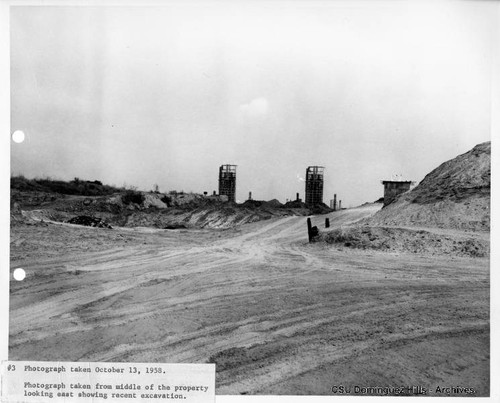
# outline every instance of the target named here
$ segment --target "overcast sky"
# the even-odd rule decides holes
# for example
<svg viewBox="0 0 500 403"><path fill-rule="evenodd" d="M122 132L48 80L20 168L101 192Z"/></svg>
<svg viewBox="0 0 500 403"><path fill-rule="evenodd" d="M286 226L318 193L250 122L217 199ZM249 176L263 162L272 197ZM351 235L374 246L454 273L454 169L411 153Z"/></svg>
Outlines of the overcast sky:
<svg viewBox="0 0 500 403"><path fill-rule="evenodd" d="M420 2L342 1L212 2L166 3L160 7L12 7L11 12L11 130L22 129L27 136L24 143L11 146L11 172L29 177L79 178L149 190L157 183L161 190L216 191L219 164L237 164L237 199L244 201L251 190L254 199L292 199L298 191L303 198L305 169L309 165L325 165L325 203L336 193L344 206L354 206L383 196L382 180L401 173L406 179L418 181L438 165L490 139L492 57L499 45L495 31L498 16L493 11L496 2L480 1Z"/></svg>

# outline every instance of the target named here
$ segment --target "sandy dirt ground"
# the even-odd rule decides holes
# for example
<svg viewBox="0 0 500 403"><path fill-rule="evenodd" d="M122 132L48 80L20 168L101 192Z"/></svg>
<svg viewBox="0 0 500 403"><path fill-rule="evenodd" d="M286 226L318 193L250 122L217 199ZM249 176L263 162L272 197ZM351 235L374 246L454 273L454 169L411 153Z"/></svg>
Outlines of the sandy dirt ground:
<svg viewBox="0 0 500 403"><path fill-rule="evenodd" d="M10 281L10 360L116 361L143 362L215 362L217 366L217 394L302 394L331 395L332 386L360 387L391 386L423 386L432 395L447 395L436 391L436 387L472 387L474 396L489 396L489 259L358 250L323 244L307 244L306 217L285 217L258 222L227 230L159 230L143 228L96 229L56 223L14 226L11 231L11 271L18 267L26 269L27 277L23 282ZM332 229L374 214L381 206L369 205L311 218L323 230L325 217L329 217Z"/></svg>

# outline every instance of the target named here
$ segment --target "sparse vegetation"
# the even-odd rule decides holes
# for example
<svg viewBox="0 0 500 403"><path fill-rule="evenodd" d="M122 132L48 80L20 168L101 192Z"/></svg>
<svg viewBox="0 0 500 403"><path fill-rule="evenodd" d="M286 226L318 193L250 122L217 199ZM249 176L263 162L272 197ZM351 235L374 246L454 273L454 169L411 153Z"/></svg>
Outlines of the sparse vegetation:
<svg viewBox="0 0 500 403"><path fill-rule="evenodd" d="M125 204L135 203L136 204L141 204L144 200L144 195L140 192L133 190L129 190L124 194L122 196L122 202Z"/></svg>
<svg viewBox="0 0 500 403"><path fill-rule="evenodd" d="M110 195L123 190L113 186L103 185L101 181L97 180L92 181L82 180L78 178L74 178L72 181L54 180L49 177L41 179L40 178L30 179L25 178L23 175L11 176L11 189L15 189L21 191L34 191L52 193L58 193L67 195L100 196Z"/></svg>
<svg viewBox="0 0 500 403"><path fill-rule="evenodd" d="M159 199L169 207L171 207L172 203L172 198L168 196L165 195Z"/></svg>

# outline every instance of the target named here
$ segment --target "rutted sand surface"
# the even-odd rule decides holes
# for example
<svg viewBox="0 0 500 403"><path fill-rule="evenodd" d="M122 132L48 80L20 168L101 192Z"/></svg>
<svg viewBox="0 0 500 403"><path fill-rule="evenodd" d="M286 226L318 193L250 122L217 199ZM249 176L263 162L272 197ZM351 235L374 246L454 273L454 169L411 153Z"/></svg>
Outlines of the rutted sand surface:
<svg viewBox="0 0 500 403"><path fill-rule="evenodd" d="M420 385L429 389L438 385L473 387L479 396L489 395L489 260L484 258L466 258L355 250L318 244L307 244L305 217L287 217L248 224L237 229L222 231L197 230L97 229L55 224L12 227L11 268L24 267L28 277L22 282L11 281L10 360L40 360L174 362L217 362L217 394L329 394L332 385L391 386ZM374 213L380 206L368 206L329 214L332 228L348 224ZM313 224L323 228L324 216L313 217Z"/></svg>

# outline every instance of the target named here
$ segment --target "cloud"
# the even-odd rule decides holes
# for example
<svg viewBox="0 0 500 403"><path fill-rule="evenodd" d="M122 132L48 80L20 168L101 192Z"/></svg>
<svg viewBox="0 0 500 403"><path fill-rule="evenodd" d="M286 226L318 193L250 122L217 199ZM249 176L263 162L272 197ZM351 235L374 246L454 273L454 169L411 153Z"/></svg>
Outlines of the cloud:
<svg viewBox="0 0 500 403"><path fill-rule="evenodd" d="M240 110L241 114L245 117L254 118L263 117L267 115L269 107L269 104L266 98L262 97L254 99L248 103L240 106Z"/></svg>

